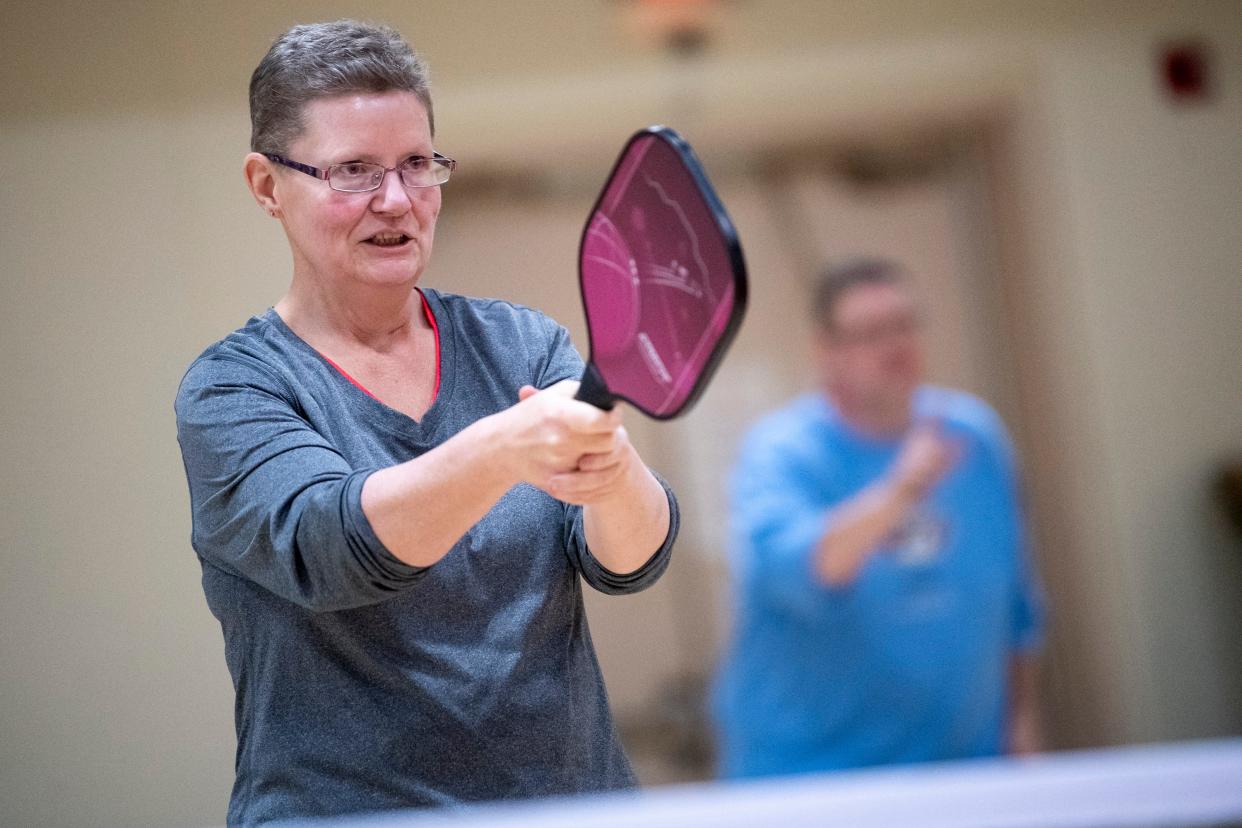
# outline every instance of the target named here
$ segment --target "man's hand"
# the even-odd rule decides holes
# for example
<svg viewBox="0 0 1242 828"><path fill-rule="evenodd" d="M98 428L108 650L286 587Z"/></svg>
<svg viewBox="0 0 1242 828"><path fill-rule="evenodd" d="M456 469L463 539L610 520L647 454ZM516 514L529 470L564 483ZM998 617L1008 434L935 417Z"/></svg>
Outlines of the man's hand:
<svg viewBox="0 0 1242 828"><path fill-rule="evenodd" d="M1008 725L1006 752L1010 755L1017 756L1027 756L1040 752L1043 748L1042 734L1037 715L1031 710L1017 712L1013 715Z"/></svg>
<svg viewBox="0 0 1242 828"><path fill-rule="evenodd" d="M956 464L961 452L960 445L944 435L941 425L935 421L916 424L906 438L893 466L891 479L903 497L912 503L922 500L942 477Z"/></svg>

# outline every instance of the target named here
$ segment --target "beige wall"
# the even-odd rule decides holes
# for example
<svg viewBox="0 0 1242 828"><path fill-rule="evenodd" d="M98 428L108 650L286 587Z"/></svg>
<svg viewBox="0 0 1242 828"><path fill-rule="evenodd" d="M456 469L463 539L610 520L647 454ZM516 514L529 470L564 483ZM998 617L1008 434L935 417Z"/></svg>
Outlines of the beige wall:
<svg viewBox="0 0 1242 828"><path fill-rule="evenodd" d="M1242 732L1242 656L1235 631L1242 593L1242 551L1212 519L1204 484L1212 461L1242 444L1242 363L1234 356L1242 323L1242 18L1235 3L892 3L738 2L720 50L691 81L670 79L669 66L616 33L617 4L460 2L449 6L393 2L299 4L299 19L352 14L394 21L428 54L439 84L441 144L478 168L506 172L539 152L562 151L586 176L632 126L681 114L710 168L725 170L737 149L877 140L933 127L986 124L1000 145L995 155L1006 324L1014 345L1023 434L1051 583L1074 645L1054 654L1066 687L1089 690L1084 727L1114 742ZM182 370L202 347L278 297L288 272L283 241L244 194L237 165L247 137L243 89L252 63L295 14L241 3L48 3L8 5L0 32L0 129L1 395L0 570L0 801L13 824L106 825L196 824L221 820L231 776L231 697L219 633L199 590L170 403ZM1172 108L1154 86L1152 49L1163 37L1205 35L1219 59L1219 97L1207 108ZM497 290L570 315L559 286L571 274L579 211L567 210L563 234L537 228L545 253L527 249L511 280L497 274ZM447 267L469 268L469 246L523 235L500 227L494 239L456 234L450 194L438 253ZM634 602L642 630L661 637L677 620L676 605L658 596ZM736 374L734 388L768 381L774 392L797 384L797 368L783 363L774 377ZM722 385L706 398L696 417L729 416L738 403ZM742 342L729 371L753 364ZM695 108L684 109L688 82L699 91Z"/></svg>
<svg viewBox="0 0 1242 828"><path fill-rule="evenodd" d="M1048 315L1042 342L1048 360L1036 372L1052 383L1043 389L1055 430L1039 442L1064 468L1053 476L1081 496L1071 518L1081 578L1111 588L1084 596L1105 669L1113 671L1118 737L1133 741L1242 731L1242 650L1235 630L1242 598L1242 547L1226 537L1207 496L1213 466L1242 445L1242 365L1236 357L1242 326L1242 147L1242 15L1221 13L1217 18L1066 37L1046 46L1040 55L1041 86L1031 100L1017 176L1029 206L1026 245L1029 282L1022 287L1034 313ZM1152 75L1154 47L1164 39L1187 34L1209 35L1218 59L1218 98L1212 107L1174 107L1156 89ZM1028 420L1038 417L1038 401L1031 399Z"/></svg>

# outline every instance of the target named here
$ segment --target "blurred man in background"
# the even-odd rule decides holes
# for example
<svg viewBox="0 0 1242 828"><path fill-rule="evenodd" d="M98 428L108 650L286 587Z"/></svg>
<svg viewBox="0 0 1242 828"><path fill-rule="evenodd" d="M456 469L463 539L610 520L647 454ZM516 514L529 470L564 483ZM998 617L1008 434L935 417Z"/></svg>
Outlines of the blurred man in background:
<svg viewBox="0 0 1242 828"><path fill-rule="evenodd" d="M725 777L752 776L1031 752L1040 746L1035 691L1035 654L1043 635L1038 587L1027 561L1013 449L1002 422L988 405L964 393L926 385L918 308L900 267L886 261L864 261L828 271L816 287L813 304L819 388L766 417L747 436L732 478L733 562L737 598L735 636L714 689L720 771Z"/></svg>

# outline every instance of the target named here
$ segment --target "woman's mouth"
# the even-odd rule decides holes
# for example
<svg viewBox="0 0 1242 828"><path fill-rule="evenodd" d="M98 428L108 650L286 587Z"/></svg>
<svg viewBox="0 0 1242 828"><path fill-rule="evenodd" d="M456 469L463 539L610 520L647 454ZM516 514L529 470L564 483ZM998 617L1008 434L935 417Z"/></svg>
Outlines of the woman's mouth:
<svg viewBox="0 0 1242 828"><path fill-rule="evenodd" d="M411 241L411 237L401 233L394 233L387 232L383 233L378 233L367 239L366 243L374 245L378 247L387 248L399 247Z"/></svg>

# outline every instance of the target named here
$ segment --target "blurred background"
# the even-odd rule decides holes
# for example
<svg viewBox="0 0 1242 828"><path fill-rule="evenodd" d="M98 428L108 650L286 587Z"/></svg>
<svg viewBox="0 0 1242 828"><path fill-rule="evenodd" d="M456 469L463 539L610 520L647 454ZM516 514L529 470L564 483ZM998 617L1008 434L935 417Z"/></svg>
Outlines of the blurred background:
<svg viewBox="0 0 1242 828"><path fill-rule="evenodd" d="M753 299L739 338L713 385L689 417L658 426L632 413L627 422L644 455L679 491L686 521L673 566L656 588L627 600L588 596L590 621L618 720L641 778L650 785L709 777L712 759L702 697L730 620L722 483L746 425L808 385L806 284L824 261L868 253L898 257L917 274L928 303L932 379L980 393L1004 415L1022 452L1036 556L1053 612L1041 696L1052 749L1242 734L1242 539L1214 494L1221 465L1242 454L1242 12L1240 3L1052 0L600 0L496 2L17 2L0 11L0 453L0 803L8 825L188 825L222 821L233 772L232 695L219 628L202 597L171 404L184 367L206 346L280 298L291 270L281 230L252 203L240 171L249 136L246 91L250 72L276 36L293 23L352 16L395 25L432 66L439 149L461 163L446 196L427 285L452 292L499 296L544 309L586 342L575 277L581 224L627 135L648 123L670 123L694 145L738 226L750 269Z"/></svg>

